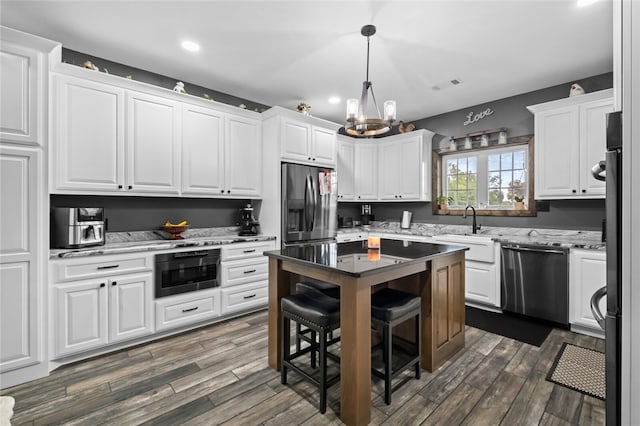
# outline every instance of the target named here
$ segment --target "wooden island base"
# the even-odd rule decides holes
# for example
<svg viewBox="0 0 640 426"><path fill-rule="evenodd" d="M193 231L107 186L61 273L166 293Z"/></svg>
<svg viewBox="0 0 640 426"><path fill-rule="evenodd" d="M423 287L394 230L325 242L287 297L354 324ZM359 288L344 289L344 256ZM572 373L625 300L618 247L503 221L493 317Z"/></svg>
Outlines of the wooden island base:
<svg viewBox="0 0 640 426"><path fill-rule="evenodd" d="M341 420L348 425L367 425L371 419L371 308L370 301L372 288L379 285L387 285L422 296L422 326L421 357L422 367L430 372L435 370L454 354L464 347L465 313L464 305L465 259L464 251L460 249L446 252L387 268L382 268L360 274L352 274L284 256L277 252L266 253L269 257L269 315L268 360L270 367L280 371L280 299L290 293L290 273L335 284L341 286ZM411 331L406 329L398 331L403 334Z"/></svg>

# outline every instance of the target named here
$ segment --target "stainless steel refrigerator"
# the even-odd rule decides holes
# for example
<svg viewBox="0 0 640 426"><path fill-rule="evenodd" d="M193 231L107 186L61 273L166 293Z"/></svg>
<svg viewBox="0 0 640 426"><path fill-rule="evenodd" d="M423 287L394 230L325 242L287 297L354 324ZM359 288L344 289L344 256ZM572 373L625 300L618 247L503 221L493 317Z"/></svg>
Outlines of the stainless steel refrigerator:
<svg viewBox="0 0 640 426"><path fill-rule="evenodd" d="M606 222L605 227L606 249L606 286L595 292L591 299L591 309L595 317L605 330L606 420L606 425L619 425L621 421L621 332L622 302L621 286L622 280L621 255L622 229L622 140L621 112L614 112L607 115L607 148L605 160L594 167L592 171L595 178L606 181ZM598 304L600 299L606 296L607 313L603 315L600 311Z"/></svg>
<svg viewBox="0 0 640 426"><path fill-rule="evenodd" d="M283 246L318 243L335 240L337 232L337 180L334 169L295 164L282 163L282 185L281 189L282 209L281 233Z"/></svg>

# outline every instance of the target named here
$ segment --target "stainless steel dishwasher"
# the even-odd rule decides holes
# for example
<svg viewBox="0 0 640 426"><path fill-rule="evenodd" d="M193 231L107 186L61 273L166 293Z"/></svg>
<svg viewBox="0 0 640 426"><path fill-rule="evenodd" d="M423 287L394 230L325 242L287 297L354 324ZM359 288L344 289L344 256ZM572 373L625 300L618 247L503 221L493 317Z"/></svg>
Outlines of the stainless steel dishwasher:
<svg viewBox="0 0 640 426"><path fill-rule="evenodd" d="M503 310L550 321L568 326L568 298L569 294L568 255L568 248L524 244L501 244L501 306Z"/></svg>

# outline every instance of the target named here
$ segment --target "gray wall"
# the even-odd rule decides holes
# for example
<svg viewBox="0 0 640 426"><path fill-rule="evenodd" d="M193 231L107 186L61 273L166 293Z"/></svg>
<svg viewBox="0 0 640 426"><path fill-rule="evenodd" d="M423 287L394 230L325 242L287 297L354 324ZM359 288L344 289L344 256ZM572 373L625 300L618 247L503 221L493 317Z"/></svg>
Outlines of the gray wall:
<svg viewBox="0 0 640 426"><path fill-rule="evenodd" d="M55 195L50 196L51 207L105 207L105 215L108 220L108 232L136 231L160 229L167 219L175 224L187 219L191 228L225 227L238 225L241 217L241 210L249 200L237 200L194 198L148 197L110 196ZM260 201L253 201L254 212L257 220L259 218Z"/></svg>
<svg viewBox="0 0 640 426"><path fill-rule="evenodd" d="M148 71L113 62L106 59L93 56L83 53L64 48L62 49L62 62L80 66L86 61L91 61L99 68L100 72L105 72L122 77L130 75L132 80L143 82L168 89L172 90L178 79L165 76ZM262 112L271 108L265 105L206 88L183 81L187 93L196 96L201 96L206 93L214 100L223 103L236 106L242 104L246 105L247 109L258 112Z"/></svg>
<svg viewBox="0 0 640 426"><path fill-rule="evenodd" d="M612 72L592 77L478 105L415 121L415 126L437 132L433 139L433 149L439 148L441 143L446 145L449 136L457 136L484 130L507 127L508 138L534 134L534 117L526 108L527 106L567 97L571 86L574 82L579 84L588 92L612 88ZM488 226L523 227L531 227L561 229L601 230L602 221L605 217L605 200L556 200L542 203L538 202L538 212L536 217L501 217L483 216L479 217L479 223ZM399 221L403 210L413 211L412 221L417 222L447 224L460 224L471 223L458 216L432 215L431 203L408 202L404 203L372 203L375 219L384 220ZM339 203L338 212L340 216L360 219L360 203ZM467 126L463 125L469 112L477 113L491 107L493 114L477 122Z"/></svg>

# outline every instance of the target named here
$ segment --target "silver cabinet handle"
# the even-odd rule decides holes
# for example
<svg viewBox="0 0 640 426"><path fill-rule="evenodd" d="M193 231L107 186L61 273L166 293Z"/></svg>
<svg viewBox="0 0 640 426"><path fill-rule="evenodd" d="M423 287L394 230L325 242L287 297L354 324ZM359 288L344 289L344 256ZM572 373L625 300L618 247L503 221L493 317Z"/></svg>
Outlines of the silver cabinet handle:
<svg viewBox="0 0 640 426"><path fill-rule="evenodd" d="M592 296L590 300L590 305L594 318L598 323L603 330L605 329L605 318L601 311L600 312L599 303L602 298L606 296L607 290L605 286L597 290Z"/></svg>

